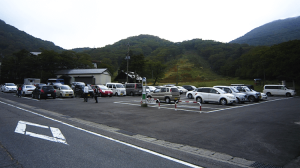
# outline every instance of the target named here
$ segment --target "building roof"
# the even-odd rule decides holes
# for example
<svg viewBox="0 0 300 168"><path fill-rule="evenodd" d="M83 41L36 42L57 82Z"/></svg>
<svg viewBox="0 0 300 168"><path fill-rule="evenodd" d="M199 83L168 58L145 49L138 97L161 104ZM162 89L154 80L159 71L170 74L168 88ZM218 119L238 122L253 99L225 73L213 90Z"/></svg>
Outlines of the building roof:
<svg viewBox="0 0 300 168"><path fill-rule="evenodd" d="M87 74L101 74L105 72L105 71L109 73L110 75L110 72L106 69L108 68L103 68L99 69L73 69L61 70L55 73L58 75L72 75Z"/></svg>

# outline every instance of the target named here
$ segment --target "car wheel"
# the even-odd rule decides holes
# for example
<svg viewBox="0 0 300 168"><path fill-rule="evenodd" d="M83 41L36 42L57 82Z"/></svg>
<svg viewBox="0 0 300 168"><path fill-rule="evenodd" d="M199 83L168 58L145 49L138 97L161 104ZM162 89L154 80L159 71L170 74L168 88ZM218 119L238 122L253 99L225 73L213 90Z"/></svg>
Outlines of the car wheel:
<svg viewBox="0 0 300 168"><path fill-rule="evenodd" d="M241 104L241 102L239 98L237 98L237 103Z"/></svg>
<svg viewBox="0 0 300 168"><path fill-rule="evenodd" d="M221 105L226 105L227 104L227 100L223 98L223 99L220 100Z"/></svg>
<svg viewBox="0 0 300 168"><path fill-rule="evenodd" d="M291 94L290 93L286 93L286 97L291 97Z"/></svg>
<svg viewBox="0 0 300 168"><path fill-rule="evenodd" d="M118 93L116 91L115 96L118 96Z"/></svg>
<svg viewBox="0 0 300 168"><path fill-rule="evenodd" d="M193 98L192 94L188 94L188 98L191 99Z"/></svg>
<svg viewBox="0 0 300 168"><path fill-rule="evenodd" d="M271 93L269 92L267 92L267 96L270 97L271 95Z"/></svg>
<svg viewBox="0 0 300 168"><path fill-rule="evenodd" d="M61 93L60 93L59 97L62 98L63 97Z"/></svg>
<svg viewBox="0 0 300 168"><path fill-rule="evenodd" d="M53 99L56 99L56 96L53 96Z"/></svg>
<svg viewBox="0 0 300 168"><path fill-rule="evenodd" d="M34 98L34 94L32 92L32 98Z"/></svg>
<svg viewBox="0 0 300 168"><path fill-rule="evenodd" d="M37 99L41 100L39 99L41 99L41 95L39 93Z"/></svg>
<svg viewBox="0 0 300 168"><path fill-rule="evenodd" d="M198 102L202 103L202 98L201 97L197 97L196 100Z"/></svg>
<svg viewBox="0 0 300 168"><path fill-rule="evenodd" d="M151 99L151 96L148 96L146 97Z"/></svg>
<svg viewBox="0 0 300 168"><path fill-rule="evenodd" d="M254 96L251 96L248 98L250 102L254 102L255 100Z"/></svg>
<svg viewBox="0 0 300 168"><path fill-rule="evenodd" d="M166 103L169 104L170 104L171 101L169 97L166 97L165 100Z"/></svg>
<svg viewBox="0 0 300 168"><path fill-rule="evenodd" d="M23 91L22 96L25 97L25 92L24 93Z"/></svg>
<svg viewBox="0 0 300 168"><path fill-rule="evenodd" d="M130 96L134 96L134 93L132 92L130 92Z"/></svg>

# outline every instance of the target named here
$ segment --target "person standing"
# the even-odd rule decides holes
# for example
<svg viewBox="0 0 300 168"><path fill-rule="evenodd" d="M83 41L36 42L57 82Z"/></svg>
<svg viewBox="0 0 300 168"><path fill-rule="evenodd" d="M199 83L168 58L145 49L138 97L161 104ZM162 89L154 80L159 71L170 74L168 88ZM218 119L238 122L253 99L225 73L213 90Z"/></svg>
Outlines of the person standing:
<svg viewBox="0 0 300 168"><path fill-rule="evenodd" d="M21 97L22 88L20 84L17 90L17 93L18 97Z"/></svg>
<svg viewBox="0 0 300 168"><path fill-rule="evenodd" d="M95 96L94 94L95 99L95 103L98 103L98 98L99 90L98 86L95 86Z"/></svg>
<svg viewBox="0 0 300 168"><path fill-rule="evenodd" d="M88 102L88 91L89 93L88 89L89 91L87 84L84 88L84 102Z"/></svg>

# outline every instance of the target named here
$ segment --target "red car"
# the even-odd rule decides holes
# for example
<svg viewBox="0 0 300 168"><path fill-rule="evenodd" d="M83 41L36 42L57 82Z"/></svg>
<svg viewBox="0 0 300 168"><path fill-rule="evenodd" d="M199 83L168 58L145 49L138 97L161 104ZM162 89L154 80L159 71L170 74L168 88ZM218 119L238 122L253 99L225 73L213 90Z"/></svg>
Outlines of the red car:
<svg viewBox="0 0 300 168"><path fill-rule="evenodd" d="M105 86L103 85L92 85L92 87L95 93L96 86L98 90L99 88L99 95L100 97L107 96L112 97L113 93L112 90L111 90Z"/></svg>

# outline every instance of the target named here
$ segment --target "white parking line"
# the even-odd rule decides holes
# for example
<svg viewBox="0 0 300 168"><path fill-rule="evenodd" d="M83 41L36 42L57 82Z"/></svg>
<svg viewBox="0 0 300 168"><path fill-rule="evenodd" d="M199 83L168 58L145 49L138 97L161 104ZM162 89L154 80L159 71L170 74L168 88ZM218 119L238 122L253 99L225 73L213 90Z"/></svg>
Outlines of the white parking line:
<svg viewBox="0 0 300 168"><path fill-rule="evenodd" d="M201 106L201 109L213 109L215 110L208 111L190 110L186 109L182 109L182 108L199 109L199 106L193 106L183 105L177 104L177 110L190 112L205 113L211 113L218 112L226 110L234 109L239 108L256 105L270 102L282 100L293 98L294 97L290 97L288 98L281 98L272 100L262 101L258 103L254 103L250 104L241 105L230 107L222 107L218 108L206 107ZM138 102L138 104L126 101L122 101L114 102L114 103L130 105L136 106L140 106L140 101L136 100L132 101L134 102ZM165 109L175 110L175 104L160 104L160 108ZM152 105L148 104L148 107L151 107L158 108L158 105ZM168 106L173 106L172 108L170 107L165 107Z"/></svg>
<svg viewBox="0 0 300 168"><path fill-rule="evenodd" d="M202 112L205 113L212 113L221 111L228 110L232 109L245 107L250 106L261 104L275 101L283 100L293 98L291 97L289 98L284 98L271 100L265 101L262 102L262 101L258 103L249 104L238 106L228 108L216 110L209 111L207 112Z"/></svg>

